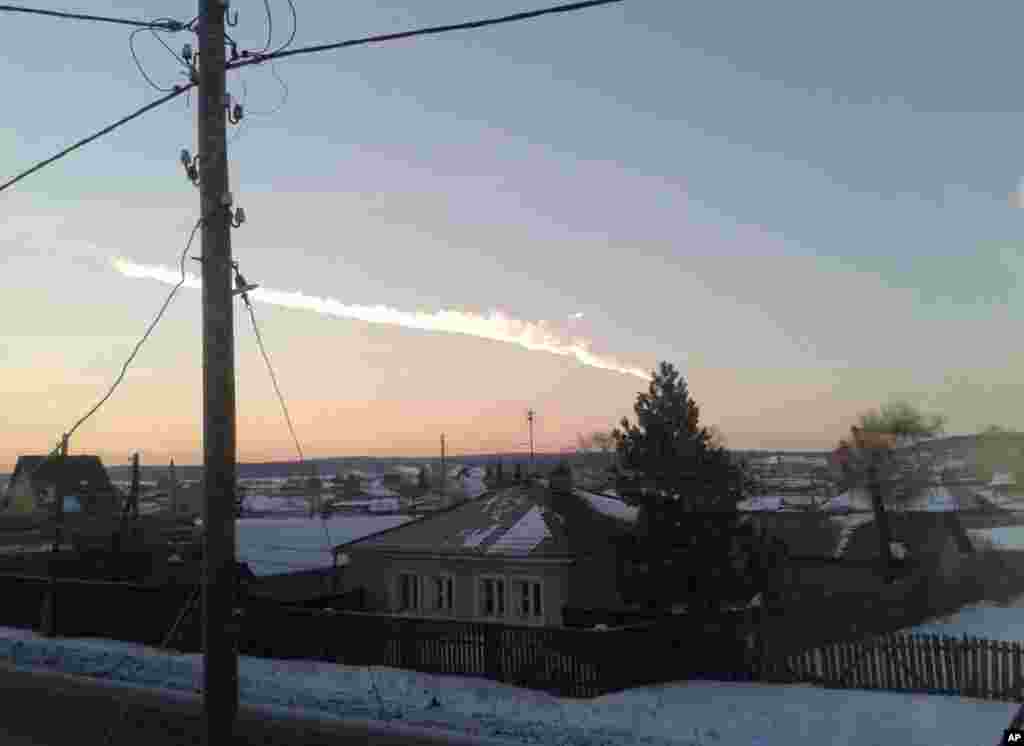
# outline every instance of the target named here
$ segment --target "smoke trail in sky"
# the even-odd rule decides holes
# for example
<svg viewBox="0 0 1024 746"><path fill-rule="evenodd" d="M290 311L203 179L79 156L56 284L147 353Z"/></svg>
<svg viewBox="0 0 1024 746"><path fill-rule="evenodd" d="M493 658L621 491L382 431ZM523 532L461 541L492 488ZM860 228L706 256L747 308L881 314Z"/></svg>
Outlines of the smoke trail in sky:
<svg viewBox="0 0 1024 746"><path fill-rule="evenodd" d="M373 323L395 325L407 328L461 334L513 344L532 351L540 351L573 358L585 366L634 376L646 380L650 380L650 373L641 369L625 366L610 358L590 352L590 341L583 339L564 340L544 322L528 322L511 318L496 310L484 315L444 309L433 313L403 311L383 306L346 305L334 299L276 290L261 287L249 293L251 300L294 309L308 310L327 315ZM131 278L154 280L174 286L180 279L180 272L170 268L139 264L119 257L112 259L112 266L122 275ZM187 273L184 288L201 289L200 277Z"/></svg>

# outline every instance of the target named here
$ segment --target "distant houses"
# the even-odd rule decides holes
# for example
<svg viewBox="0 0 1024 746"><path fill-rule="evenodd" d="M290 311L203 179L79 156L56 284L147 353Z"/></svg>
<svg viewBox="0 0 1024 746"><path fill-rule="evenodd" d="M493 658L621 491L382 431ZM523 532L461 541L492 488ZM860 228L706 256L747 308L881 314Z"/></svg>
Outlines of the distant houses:
<svg viewBox="0 0 1024 746"><path fill-rule="evenodd" d="M52 512L56 509L56 497L59 492L63 494L65 512L79 512L91 515L117 514L121 507L122 495L111 482L107 472L98 456L90 455L70 455L61 459L35 455L25 455L18 458L15 469L10 478L5 497L6 511L22 514Z"/></svg>

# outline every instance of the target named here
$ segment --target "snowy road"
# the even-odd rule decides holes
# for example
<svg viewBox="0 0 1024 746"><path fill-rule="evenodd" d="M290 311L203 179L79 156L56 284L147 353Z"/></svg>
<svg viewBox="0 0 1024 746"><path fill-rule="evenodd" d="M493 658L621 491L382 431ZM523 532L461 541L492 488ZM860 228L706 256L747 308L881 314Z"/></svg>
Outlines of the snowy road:
<svg viewBox="0 0 1024 746"><path fill-rule="evenodd" d="M851 690L829 690L812 687L706 682L683 682L634 689L589 700L572 700L477 678L432 675L381 667L359 667L309 661L240 659L240 696L245 707L273 707L346 722L374 721L396 727L430 730L443 739L469 738L541 746L756 746L967 746L995 744L1017 709L1015 705L950 697ZM166 653L134 644L101 640L45 639L23 630L0 628L0 660L21 667L41 667L137 688L161 689L166 698L178 693L194 697L202 677L200 656Z"/></svg>

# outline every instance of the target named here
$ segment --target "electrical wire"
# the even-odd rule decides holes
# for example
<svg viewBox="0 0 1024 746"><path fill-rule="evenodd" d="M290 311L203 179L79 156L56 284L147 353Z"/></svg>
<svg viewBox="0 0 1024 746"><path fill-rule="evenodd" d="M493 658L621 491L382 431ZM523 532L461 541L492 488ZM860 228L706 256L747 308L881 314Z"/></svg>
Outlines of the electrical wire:
<svg viewBox="0 0 1024 746"><path fill-rule="evenodd" d="M157 84L145 70L138 56L135 46L135 39L136 35L148 30L173 59L190 74L191 70L185 62L167 43L160 34L168 31L158 31L155 27L135 29L129 36L129 48L134 62L141 75L150 86L158 91L166 93L173 91L175 86L163 87ZM153 23L160 23L173 22L173 19L163 18L158 18Z"/></svg>
<svg viewBox="0 0 1024 746"><path fill-rule="evenodd" d="M564 13L616 3L624 2L624 0L586 0L578 2L508 15L453 24L449 24L359 38L333 43L290 49L283 49L267 55L242 54L248 58L228 64L227 69L236 69L269 61L293 56L385 42L414 37L440 34L453 31L472 29L526 20L546 15Z"/></svg>
<svg viewBox="0 0 1024 746"><path fill-rule="evenodd" d="M0 5L0 12L8 12L33 14L66 19L96 21L124 25L136 26L142 28L162 28L168 31L179 31L187 29L190 24L183 24L172 19L162 19L156 22L93 15L32 8L22 6Z"/></svg>
<svg viewBox="0 0 1024 746"><path fill-rule="evenodd" d="M38 163L8 180L0 185L0 192L4 191L28 176L84 146L90 143L165 103L190 90L195 84L189 83L178 87L171 92L152 102L96 132L78 141L50 157Z"/></svg>
<svg viewBox="0 0 1024 746"><path fill-rule="evenodd" d="M273 19L271 10L269 0L263 0L267 22L267 37L266 42L261 52L262 53L269 51L272 42L273 34Z"/></svg>
<svg viewBox="0 0 1024 746"><path fill-rule="evenodd" d="M286 83L280 75L275 63L271 62L270 70L276 80L281 88L281 99L272 109L265 111L253 111L245 110L246 116L250 115L258 117L267 117L272 116L280 112L288 101L290 91ZM244 80L243 82L243 92L245 92Z"/></svg>
<svg viewBox="0 0 1024 746"><path fill-rule="evenodd" d="M265 362L289 429L299 456L300 462L305 460L302 448L295 432L286 402L282 394L270 359L263 342L261 332L251 304L246 298L246 304L260 351Z"/></svg>
<svg viewBox="0 0 1024 746"><path fill-rule="evenodd" d="M170 292L156 316L125 362L119 375L102 399L77 421L65 434L62 440L44 459L40 467L61 454L65 445L77 429L95 413L110 397L124 378L128 368L142 346L161 319L167 308L177 292L183 285L186 279L185 266L185 259L194 239L196 233L203 222L200 218L193 227L179 260L181 275L181 280Z"/></svg>
<svg viewBox="0 0 1024 746"><path fill-rule="evenodd" d="M297 12L293 0L287 0L289 5L292 18L292 29L288 40L280 47L274 53L282 52L290 47L294 40L297 32Z"/></svg>
<svg viewBox="0 0 1024 746"><path fill-rule="evenodd" d="M135 36L146 29L135 29L129 36L129 49L134 62L138 70L147 83L153 88L159 92L168 93L175 89L172 87L163 87L157 84L148 74L142 65L138 57L134 44Z"/></svg>
<svg viewBox="0 0 1024 746"><path fill-rule="evenodd" d="M84 415L75 423L67 433L65 437L69 439L79 427L91 417L110 397L122 381L130 365L161 319L178 291L186 282L185 260L198 230L204 221L200 217L194 225L179 260L181 279L172 289L155 317L123 365L120 373L105 395Z"/></svg>

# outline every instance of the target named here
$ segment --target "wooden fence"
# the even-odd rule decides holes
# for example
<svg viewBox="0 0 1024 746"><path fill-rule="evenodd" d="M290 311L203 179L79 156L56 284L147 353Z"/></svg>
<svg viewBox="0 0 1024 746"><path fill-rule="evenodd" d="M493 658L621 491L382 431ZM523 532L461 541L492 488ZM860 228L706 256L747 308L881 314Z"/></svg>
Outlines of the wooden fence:
<svg viewBox="0 0 1024 746"><path fill-rule="evenodd" d="M797 654L778 662L766 661L759 667L758 678L779 683L811 683L831 688L852 689L873 689L940 694L1003 701L1022 701L1024 697L1024 643L995 641L966 636L961 638L932 635L894 634L860 641L838 643Z"/></svg>
<svg viewBox="0 0 1024 746"><path fill-rule="evenodd" d="M590 697L635 686L697 677L732 680L750 680L750 667L729 621L707 630L678 620L604 631L518 626L492 623L411 618L287 605L270 598L246 598L238 648L243 655L284 659L309 659L353 665L379 665L439 674L476 676L571 697ZM201 650L201 608L194 586L147 586L122 583L0 575L0 625L42 629L47 608L56 607L54 632L64 637L103 637L157 646L164 643L185 653ZM341 596L328 599L334 607L351 599Z"/></svg>

